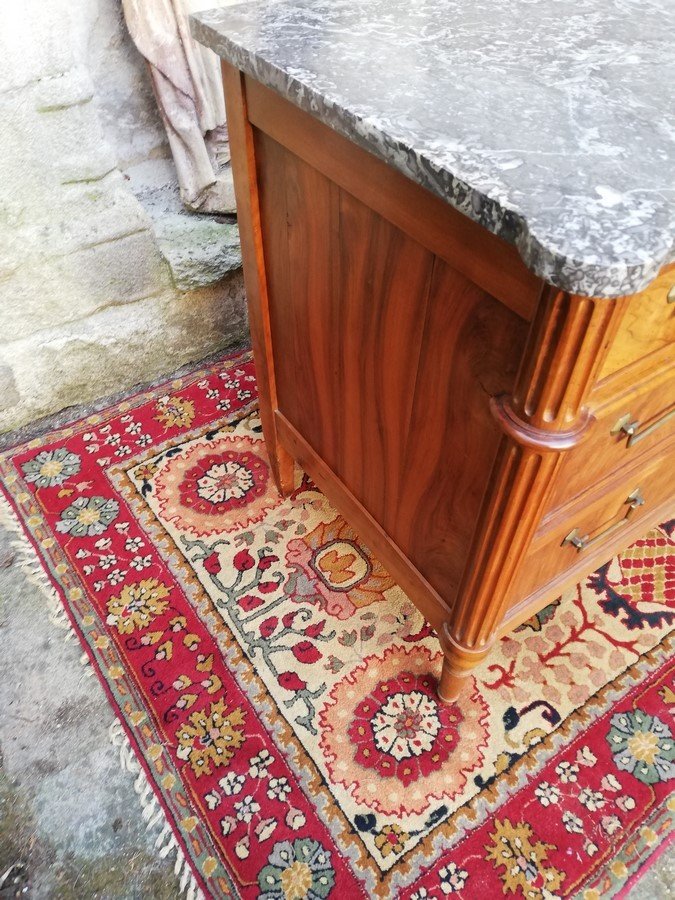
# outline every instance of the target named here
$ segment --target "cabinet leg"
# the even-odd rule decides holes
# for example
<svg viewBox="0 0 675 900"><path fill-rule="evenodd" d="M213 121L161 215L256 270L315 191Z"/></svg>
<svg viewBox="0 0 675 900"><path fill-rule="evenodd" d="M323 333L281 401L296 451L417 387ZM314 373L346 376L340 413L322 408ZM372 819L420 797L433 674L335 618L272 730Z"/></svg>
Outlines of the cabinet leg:
<svg viewBox="0 0 675 900"><path fill-rule="evenodd" d="M477 665L489 654L491 647L490 645L475 649L461 645L452 637L446 624L439 633L439 637L443 651L444 657L441 674L438 685L438 697L444 703L452 703L458 698L473 668Z"/></svg>
<svg viewBox="0 0 675 900"><path fill-rule="evenodd" d="M286 497L290 495L294 487L294 458L278 442L270 454L272 472L276 486L282 496Z"/></svg>
<svg viewBox="0 0 675 900"><path fill-rule="evenodd" d="M445 656L443 662L441 674L438 685L438 695L440 700L444 703L451 703L457 699L466 680L468 672L460 673L455 672L451 663L447 656Z"/></svg>

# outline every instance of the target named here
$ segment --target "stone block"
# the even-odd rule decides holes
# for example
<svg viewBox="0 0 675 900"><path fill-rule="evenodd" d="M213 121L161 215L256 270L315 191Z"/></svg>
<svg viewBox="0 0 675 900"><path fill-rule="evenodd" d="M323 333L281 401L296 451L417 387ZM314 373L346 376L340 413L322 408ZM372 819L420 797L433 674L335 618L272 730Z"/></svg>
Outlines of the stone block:
<svg viewBox="0 0 675 900"><path fill-rule="evenodd" d="M117 239L104 240L92 246L63 256L34 258L0 283L0 305L2 309L2 330L0 340L7 341L18 334L28 335L78 320L108 305L122 305L172 289L168 266L159 251L151 231L145 230Z"/></svg>
<svg viewBox="0 0 675 900"><path fill-rule="evenodd" d="M238 227L233 224L221 223L209 217L183 214L163 217L155 223L155 231L160 249L169 264L176 289L186 291L205 286L217 281L226 274L241 267L242 261Z"/></svg>
<svg viewBox="0 0 675 900"><path fill-rule="evenodd" d="M95 103L90 99L61 107L49 107L58 94L52 84L48 91L41 81L23 88L19 93L0 94L0 119L4 123L0 133L0 184L12 187L4 193L3 202L19 209L30 207L32 215L39 216L45 205L60 202L60 191L62 183L96 181L116 166L116 159L103 139ZM67 89L72 77L77 82L80 78L80 70L76 69L62 75L56 80ZM73 91L80 91L84 87L81 83L73 87Z"/></svg>
<svg viewBox="0 0 675 900"><path fill-rule="evenodd" d="M110 240L118 239L132 233L152 229L152 223L143 208L129 190L121 173L116 170L94 184L73 184L62 187L51 203L47 203L40 198L24 196L24 207L8 207L0 198L0 278L16 269L22 264L38 263L48 257L64 255ZM0 284L0 298L4 292Z"/></svg>
<svg viewBox="0 0 675 900"><path fill-rule="evenodd" d="M18 404L20 398L14 378L12 370L8 365L0 365L0 412L10 410Z"/></svg>
<svg viewBox="0 0 675 900"><path fill-rule="evenodd" d="M33 95L35 102L35 109L37 113L44 113L58 111L85 104L94 99L94 84L88 71L83 65L77 65L58 75L43 78L34 86Z"/></svg>
<svg viewBox="0 0 675 900"><path fill-rule="evenodd" d="M230 272L241 267L241 251L237 226L214 216L190 213L182 206L173 162L169 160L151 160L128 169L129 185L152 222L159 246L170 267L174 283L179 290L190 290L217 282Z"/></svg>
<svg viewBox="0 0 675 900"><path fill-rule="evenodd" d="M87 318L48 333L33 334L0 347L0 362L10 366L20 400L9 410L0 410L0 432L11 430L35 419L69 406L90 402L100 397L161 376L188 362L198 360L218 350L247 340L247 329L242 275L238 273L215 286L177 296L173 291L128 305L110 307Z"/></svg>
<svg viewBox="0 0 675 900"><path fill-rule="evenodd" d="M56 75L69 69L77 61L70 35L72 15L78 12L68 0L22 0L21 4L13 2L3 5L3 23L0 32L0 93L18 89L41 78Z"/></svg>

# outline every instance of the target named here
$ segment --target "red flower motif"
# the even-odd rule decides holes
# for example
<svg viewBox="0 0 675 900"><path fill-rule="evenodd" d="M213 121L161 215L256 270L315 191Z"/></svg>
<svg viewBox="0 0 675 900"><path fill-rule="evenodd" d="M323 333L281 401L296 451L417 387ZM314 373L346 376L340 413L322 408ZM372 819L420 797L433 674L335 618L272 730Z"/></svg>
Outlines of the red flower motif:
<svg viewBox="0 0 675 900"><path fill-rule="evenodd" d="M270 593L277 589L279 585L276 581L265 581L258 584L258 589L263 593Z"/></svg>
<svg viewBox="0 0 675 900"><path fill-rule="evenodd" d="M403 671L394 678L379 683L356 707L354 717L347 728L347 736L355 748L354 761L362 767L375 769L382 777L398 779L405 787L439 769L447 760L459 742L459 732L464 716L458 703L446 705L438 703L434 690L434 682L430 676Z"/></svg>
<svg viewBox="0 0 675 900"><path fill-rule="evenodd" d="M208 443L211 448L218 448L218 452L206 453L199 448L188 455L194 464L186 468L178 489L182 506L205 515L222 514L254 505L260 506L265 494L269 477L269 467L254 452L240 452L241 441L230 437ZM258 517L248 521L258 521Z"/></svg>
<svg viewBox="0 0 675 900"><path fill-rule="evenodd" d="M244 595L237 601L242 610L246 612L250 611L258 607L264 603L262 598L252 595Z"/></svg>
<svg viewBox="0 0 675 900"><path fill-rule="evenodd" d="M292 652L298 661L305 663L313 663L322 658L322 655L318 649L309 641L301 641L293 646Z"/></svg>
<svg viewBox="0 0 675 900"><path fill-rule="evenodd" d="M218 553L214 551L203 560L204 567L209 574L215 575L219 573L222 567L220 561Z"/></svg>
<svg viewBox="0 0 675 900"><path fill-rule="evenodd" d="M290 691L296 691L303 690L306 686L306 682L301 679L296 673L288 671L279 674L278 679L278 683L284 688Z"/></svg>
<svg viewBox="0 0 675 900"><path fill-rule="evenodd" d="M304 633L307 637L314 638L321 634L323 631L327 620L323 620L308 626L304 629Z"/></svg>
<svg viewBox="0 0 675 900"><path fill-rule="evenodd" d="M294 620L299 611L300 610L294 610L285 614L282 619L282 623L285 628L291 628Z"/></svg>
<svg viewBox="0 0 675 900"><path fill-rule="evenodd" d="M269 638L276 628L278 624L278 617L273 616L268 618L261 623L259 628L261 636L264 638Z"/></svg>
<svg viewBox="0 0 675 900"><path fill-rule="evenodd" d="M241 572L251 569L255 566L255 561L253 557L247 549L243 549L234 556L233 563L236 569Z"/></svg>
<svg viewBox="0 0 675 900"><path fill-rule="evenodd" d="M278 556L269 554L271 555L265 555L261 557L258 563L258 568L262 571L267 570L273 563L278 561Z"/></svg>

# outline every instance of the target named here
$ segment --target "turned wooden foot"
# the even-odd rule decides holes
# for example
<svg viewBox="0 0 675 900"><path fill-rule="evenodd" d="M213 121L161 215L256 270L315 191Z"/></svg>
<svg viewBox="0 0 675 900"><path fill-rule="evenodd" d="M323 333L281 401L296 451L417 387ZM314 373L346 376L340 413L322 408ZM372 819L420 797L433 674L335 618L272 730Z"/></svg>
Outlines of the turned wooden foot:
<svg viewBox="0 0 675 900"><path fill-rule="evenodd" d="M443 662L442 670L438 685L438 695L440 700L444 703L450 704L457 699L466 680L468 672L458 674L454 671L450 662L446 656Z"/></svg>
<svg viewBox="0 0 675 900"><path fill-rule="evenodd" d="M463 646L452 637L446 623L439 633L439 638L444 654L443 664L438 686L438 697L444 703L452 703L458 698L473 668L481 662L490 652L491 645L484 646L478 649Z"/></svg>

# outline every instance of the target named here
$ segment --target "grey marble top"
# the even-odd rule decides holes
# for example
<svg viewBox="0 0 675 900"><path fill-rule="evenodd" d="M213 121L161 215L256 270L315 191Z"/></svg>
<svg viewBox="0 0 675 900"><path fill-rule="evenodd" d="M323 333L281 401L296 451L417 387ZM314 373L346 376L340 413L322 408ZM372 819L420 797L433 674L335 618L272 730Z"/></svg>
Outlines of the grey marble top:
<svg viewBox="0 0 675 900"><path fill-rule="evenodd" d="M491 231L516 245L527 266L552 284L577 293L609 297L641 290L675 254L675 0L267 0L199 13L191 23L196 37L229 61L447 201Z"/></svg>

